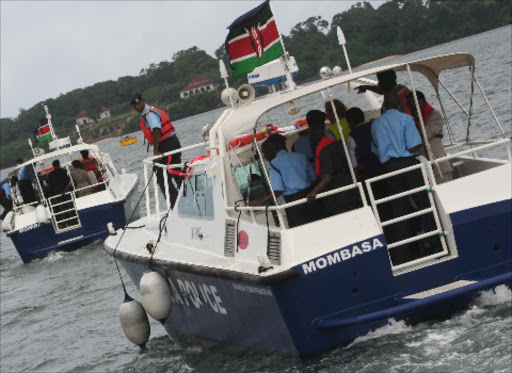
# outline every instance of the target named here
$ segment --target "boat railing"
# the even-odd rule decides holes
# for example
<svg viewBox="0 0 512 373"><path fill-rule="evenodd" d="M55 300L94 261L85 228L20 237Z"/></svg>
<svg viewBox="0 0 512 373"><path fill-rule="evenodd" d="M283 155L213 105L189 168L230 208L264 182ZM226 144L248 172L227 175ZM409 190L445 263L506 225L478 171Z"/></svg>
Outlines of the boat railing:
<svg viewBox="0 0 512 373"><path fill-rule="evenodd" d="M156 219L159 221L161 217L159 193L159 189L156 177L152 176L150 178L150 172L154 172L154 168L161 168L164 170L168 168L173 169L182 170L186 165L186 163L174 164L170 164L169 166L156 162L158 160L164 157L171 156L175 154L200 148L206 146L205 142L201 142L196 144L195 144L171 151L165 153L161 155L150 157L143 160L143 167L145 191L146 212L148 221L150 221L153 210L156 214ZM169 178L169 172L163 172L164 178L165 194L164 202L167 213L171 210L170 196L168 190L169 183L172 182ZM153 192L153 201L154 207L151 203L151 192ZM150 184L150 180L152 177L152 187Z"/></svg>

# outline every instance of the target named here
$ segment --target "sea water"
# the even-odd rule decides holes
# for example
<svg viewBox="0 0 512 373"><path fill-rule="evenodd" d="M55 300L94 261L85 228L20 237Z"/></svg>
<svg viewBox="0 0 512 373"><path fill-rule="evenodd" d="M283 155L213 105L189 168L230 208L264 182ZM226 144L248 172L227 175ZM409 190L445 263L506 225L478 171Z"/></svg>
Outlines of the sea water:
<svg viewBox="0 0 512 373"><path fill-rule="evenodd" d="M54 253L47 258L23 265L10 240L1 232L0 237L0 372L277 372L365 372L370 373L391 372L450 372L510 372L512 368L512 292L503 286L484 292L467 308L445 321L427 322L412 326L391 319L388 325L358 339L345 348L339 348L308 361L269 355L234 357L207 351L199 347L182 349L167 336L159 323L151 320L151 337L144 352L127 340L119 323L118 312L124 294L114 261L103 249L101 241L69 253ZM470 52L476 57L477 74L508 137L511 133L512 78L511 25L400 57L407 60L454 52ZM117 138L99 143L102 152L110 153L118 169L137 173L143 181L141 160L149 155L141 143L121 148ZM174 122L183 146L201 141L201 129L206 123L214 124L222 109ZM138 292L125 273L121 270L128 293L137 298ZM488 129L474 122L472 128L474 138ZM1 179L10 170L1 170ZM474 107L476 113L483 107Z"/></svg>

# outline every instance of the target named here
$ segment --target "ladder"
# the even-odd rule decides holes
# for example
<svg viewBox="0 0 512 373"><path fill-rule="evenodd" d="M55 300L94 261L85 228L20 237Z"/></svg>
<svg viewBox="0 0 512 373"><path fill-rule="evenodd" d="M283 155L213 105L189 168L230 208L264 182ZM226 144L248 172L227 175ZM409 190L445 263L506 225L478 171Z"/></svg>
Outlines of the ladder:
<svg viewBox="0 0 512 373"><path fill-rule="evenodd" d="M62 196L60 195L49 198L49 205L52 217L52 222L56 233L60 233L77 228L82 226L81 223L76 206L76 200L74 194L74 193L69 192Z"/></svg>
<svg viewBox="0 0 512 373"><path fill-rule="evenodd" d="M370 203L375 215L378 225L384 233L385 238L388 243L387 247L390 259L394 258L390 251L397 248L401 250L411 250L411 255L409 260L396 263L392 260L392 269L396 270L415 265L437 258L448 255L449 253L446 237L446 232L443 228L439 216L440 214L435 202L433 194L435 193L428 176L428 172L432 172L429 162L421 162L416 165L411 166L365 180L369 196ZM414 188L391 195L389 189L385 196L380 196L377 200L374 194L376 182L384 182L394 176L406 173L410 173L412 171L421 172L422 180L422 184ZM428 231L414 231L412 235L393 242L390 236L390 226L401 224L405 227L410 227L414 226L414 221L420 219L427 219L428 214L432 215L434 223L430 226ZM379 209L385 202L392 206L393 202L401 198L407 198L411 205L412 212L401 216L394 216L390 218L382 214L383 208ZM424 206L420 209L414 205L412 196L418 193L426 193L428 197L428 206ZM433 241L436 247L432 248L426 249L427 241L430 245ZM407 249L411 247L415 247L415 249ZM413 254L412 250L416 250ZM433 181L433 174L431 178Z"/></svg>

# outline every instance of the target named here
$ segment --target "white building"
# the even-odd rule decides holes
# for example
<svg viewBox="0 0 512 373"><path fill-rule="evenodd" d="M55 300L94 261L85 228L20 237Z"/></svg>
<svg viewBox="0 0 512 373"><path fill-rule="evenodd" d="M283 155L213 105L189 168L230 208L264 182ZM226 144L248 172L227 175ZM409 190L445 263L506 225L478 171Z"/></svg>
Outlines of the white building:
<svg viewBox="0 0 512 373"><path fill-rule="evenodd" d="M203 93L208 92L215 90L215 84L205 76L198 76L191 81L190 81L186 87L180 91L180 97L183 98L188 98L188 97Z"/></svg>
<svg viewBox="0 0 512 373"><path fill-rule="evenodd" d="M96 121L90 117L87 116L87 112L86 111L82 111L75 117L76 121L76 124L80 125L84 125L94 123L110 118L111 116L109 109L109 108L102 106L101 107L102 111L98 114L97 119Z"/></svg>

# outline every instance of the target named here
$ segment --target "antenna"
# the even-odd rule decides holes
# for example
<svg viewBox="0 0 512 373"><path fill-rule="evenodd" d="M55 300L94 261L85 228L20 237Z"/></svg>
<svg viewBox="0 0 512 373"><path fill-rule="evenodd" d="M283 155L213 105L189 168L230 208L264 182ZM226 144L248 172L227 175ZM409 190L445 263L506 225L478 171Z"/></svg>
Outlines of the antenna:
<svg viewBox="0 0 512 373"><path fill-rule="evenodd" d="M345 45L346 44L346 40L343 32L339 26L338 25L337 30L338 42L342 47L347 64L348 68L350 74L352 74L351 66L350 63Z"/></svg>
<svg viewBox="0 0 512 373"><path fill-rule="evenodd" d="M229 87L228 80L227 81L228 75L227 70L223 61L220 58L219 62L219 66L221 78L223 78L225 83L226 88L225 88L221 94L221 99L227 106L226 98L222 98L225 91L225 95L227 95L229 99L229 103L230 103L232 108L234 109L234 105L233 94ZM233 88L232 90L236 92Z"/></svg>
<svg viewBox="0 0 512 373"><path fill-rule="evenodd" d="M79 138L78 137L77 143L79 143L79 144L83 143L83 139L82 139L80 130L78 125L75 125Z"/></svg>
<svg viewBox="0 0 512 373"><path fill-rule="evenodd" d="M52 137L52 140L59 138L57 137L52 124L51 119L52 116L51 115L49 112L47 105L43 104L43 108L44 108L46 115L47 120L48 118L48 123Z"/></svg>

